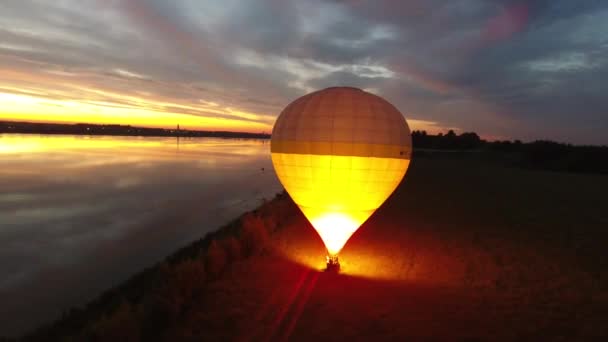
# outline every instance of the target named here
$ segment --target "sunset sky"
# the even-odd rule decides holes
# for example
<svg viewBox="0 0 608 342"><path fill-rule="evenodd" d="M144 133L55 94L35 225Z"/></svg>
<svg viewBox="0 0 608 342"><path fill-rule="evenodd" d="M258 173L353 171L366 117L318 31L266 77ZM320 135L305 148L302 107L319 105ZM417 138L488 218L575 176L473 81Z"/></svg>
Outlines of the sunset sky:
<svg viewBox="0 0 608 342"><path fill-rule="evenodd" d="M536 1L480 0L445 1L425 0L383 1L339 0L179 0L2 0L0 7L0 120L107 123L200 129L270 132L276 117L287 103L312 90L338 85L357 86L385 97L405 115L412 129L474 131L487 138L544 139L587 144L608 144L608 1L540 0Z"/></svg>

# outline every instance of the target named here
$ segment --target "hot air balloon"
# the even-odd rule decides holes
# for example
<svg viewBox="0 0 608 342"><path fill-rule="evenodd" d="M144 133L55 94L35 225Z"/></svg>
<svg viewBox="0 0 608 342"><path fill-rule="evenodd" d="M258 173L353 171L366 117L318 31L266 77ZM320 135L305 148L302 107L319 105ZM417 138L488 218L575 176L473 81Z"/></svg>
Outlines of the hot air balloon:
<svg viewBox="0 0 608 342"><path fill-rule="evenodd" d="M273 128L271 142L271 156L276 174L288 193L318 233L324 243L328 253L327 268L339 268L338 254L352 234L369 218L397 187L407 171L411 157L411 134L405 118L394 106L379 96L351 87L332 87L305 95L292 102L282 111Z"/></svg>

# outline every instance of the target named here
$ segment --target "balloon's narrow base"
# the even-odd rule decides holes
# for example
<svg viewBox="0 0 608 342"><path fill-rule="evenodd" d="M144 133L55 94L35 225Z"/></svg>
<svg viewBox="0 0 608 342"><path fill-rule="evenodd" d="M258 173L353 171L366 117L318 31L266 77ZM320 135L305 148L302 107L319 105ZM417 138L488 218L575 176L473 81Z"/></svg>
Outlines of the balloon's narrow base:
<svg viewBox="0 0 608 342"><path fill-rule="evenodd" d="M339 272L340 268L340 264L337 255L328 255L326 258L327 261L326 266L326 272L332 272L336 273Z"/></svg>

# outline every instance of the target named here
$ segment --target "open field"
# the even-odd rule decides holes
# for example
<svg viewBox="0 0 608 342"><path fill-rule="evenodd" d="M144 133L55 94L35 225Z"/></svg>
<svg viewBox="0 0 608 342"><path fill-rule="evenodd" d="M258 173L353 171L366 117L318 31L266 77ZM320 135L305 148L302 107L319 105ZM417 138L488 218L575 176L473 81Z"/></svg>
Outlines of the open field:
<svg viewBox="0 0 608 342"><path fill-rule="evenodd" d="M124 288L113 295L129 302L73 331L64 329L60 336L87 336L88 340L144 339L173 340L231 340L252 341L275 340L451 340L462 341L511 340L592 340L608 338L608 253L605 248L608 235L608 176L557 173L507 168L481 160L476 155L439 154L415 158L405 180L393 195L349 241L340 256L342 267L341 274L323 273L324 249L319 238L303 216L293 209L288 198L278 198L268 209L258 212L270 235L253 239L267 247L245 258L235 258L224 266L223 260L236 254L230 244L222 243L223 251L193 252L195 247L183 249L175 258L188 261L168 265L188 272L158 272L135 291ZM169 302L161 316L148 314L159 306L146 299L160 297ZM152 277L166 290L150 290ZM243 250L251 249L250 238L240 239ZM268 225L267 215L279 217ZM150 327L159 329L151 334Z"/></svg>
<svg viewBox="0 0 608 342"><path fill-rule="evenodd" d="M301 311L290 337L305 340L338 334L350 338L393 340L396 336L446 340L545 339L566 340L608 337L608 252L605 248L608 235L608 177L532 171L503 167L460 156L431 156L415 160L404 182L389 200L351 239L341 254L342 274L338 276L327 274L320 275ZM277 244L287 258L307 266L322 267L323 246L301 218L275 235Z"/></svg>

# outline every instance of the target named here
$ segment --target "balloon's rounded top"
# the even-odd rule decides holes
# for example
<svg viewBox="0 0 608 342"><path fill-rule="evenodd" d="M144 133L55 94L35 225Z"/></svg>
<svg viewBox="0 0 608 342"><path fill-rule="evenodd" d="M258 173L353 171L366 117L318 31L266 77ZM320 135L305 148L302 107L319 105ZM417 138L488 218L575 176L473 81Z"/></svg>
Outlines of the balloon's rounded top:
<svg viewBox="0 0 608 342"><path fill-rule="evenodd" d="M344 86L332 86L319 91L324 91L332 89L347 89L351 90L364 91L361 89L356 87Z"/></svg>
<svg viewBox="0 0 608 342"><path fill-rule="evenodd" d="M301 150L304 143L313 147L324 146L314 143L330 143L332 152L344 155L359 155L381 157L410 159L411 150L411 137L409 128L403 115L391 104L379 96L375 95L354 87L332 87L313 92L296 99L283 110L277 120L272 132L271 150L275 152L295 152L290 150L293 145Z"/></svg>

